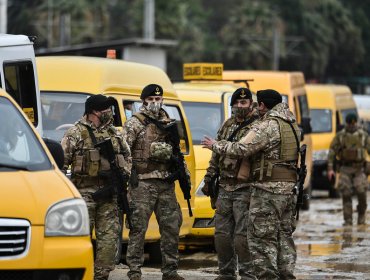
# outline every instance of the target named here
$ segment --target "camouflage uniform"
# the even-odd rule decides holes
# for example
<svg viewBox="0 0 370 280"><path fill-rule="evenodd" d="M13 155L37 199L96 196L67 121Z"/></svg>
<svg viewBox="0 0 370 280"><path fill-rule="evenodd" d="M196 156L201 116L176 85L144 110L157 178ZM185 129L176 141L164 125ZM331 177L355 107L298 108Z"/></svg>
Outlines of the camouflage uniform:
<svg viewBox="0 0 370 280"><path fill-rule="evenodd" d="M179 258L178 253L179 232L182 222L182 213L176 198L174 184L163 179L170 175L171 165L168 157L173 152L161 152L168 144L167 133L159 129L155 124L146 122L141 113L135 115L126 122L124 126L124 134L132 152L133 162L133 167L136 171L138 179L138 185L129 185L129 202L132 213L132 227L129 232L129 239L126 260L130 270L128 273L130 279L141 276L141 270L144 260L144 250L145 234L147 230L150 217L154 211L158 223L161 236L160 244L162 257L162 269L163 277L167 277L177 275L178 263ZM141 107L139 112L165 123L171 122L164 110L160 111L157 117L145 108ZM158 153L154 152L158 146Z"/></svg>
<svg viewBox="0 0 370 280"><path fill-rule="evenodd" d="M256 279L248 273L249 269L248 264L250 260L247 239L247 220L249 207L250 193L250 189L246 181L237 177L243 158L228 155L213 153L204 180L206 185L219 169L220 179L220 188L216 203L215 226L215 245L218 256L219 276L225 278L236 279L236 272L237 268L236 257L238 261L239 274L243 279ZM241 123L236 121L236 118L233 116L226 120L218 132L216 139L218 141L228 139L239 126ZM240 140L248 131L251 125L247 125L238 131L231 141L235 142ZM256 118L256 116L251 117Z"/></svg>
<svg viewBox="0 0 370 280"><path fill-rule="evenodd" d="M366 193L368 186L367 176L364 171L364 166L366 158L366 152L370 152L370 140L367 133L363 129L357 128L352 134L346 128L337 133L330 146L328 161L328 170L333 169L334 161L336 157L339 159L339 178L338 187L342 195L343 207L343 213L345 225L352 225L352 189L354 188L356 192L358 200L357 210L358 212L358 224L365 224L366 212L367 204L366 200L367 198Z"/></svg>
<svg viewBox="0 0 370 280"><path fill-rule="evenodd" d="M91 231L95 226L96 240L96 244L95 275L94 279L100 280L108 279L110 271L114 269L115 265L115 255L117 251L117 241L120 240L121 228L119 211L115 197L110 200L97 202L93 200L92 194L105 185L105 180L98 175L99 171L109 170L110 168L108 161L99 155L99 151L95 149L93 141L86 126L90 127L98 142L110 137L116 154L117 162L121 170L129 175L131 168L131 159L129 147L119 132L113 127L112 122L97 128L94 124L83 117L71 128L66 132L62 140L62 146L65 154L65 158L63 170L67 170L71 164L71 179L83 197L87 204L89 215Z"/></svg>
<svg viewBox="0 0 370 280"><path fill-rule="evenodd" d="M297 142L292 129L287 122L292 124L299 140L299 130L293 115L289 110L287 103L279 103L266 113L251 129L246 136L236 143L232 143L225 141L216 142L212 147L213 151L220 154L249 157L252 164L251 168L252 186L251 192L247 233L248 243L252 265L252 274L259 279L295 279L293 274L296 258L296 252L292 235L294 228L294 216L296 201L296 195L292 193L297 180L296 168L298 155L297 150Z"/></svg>

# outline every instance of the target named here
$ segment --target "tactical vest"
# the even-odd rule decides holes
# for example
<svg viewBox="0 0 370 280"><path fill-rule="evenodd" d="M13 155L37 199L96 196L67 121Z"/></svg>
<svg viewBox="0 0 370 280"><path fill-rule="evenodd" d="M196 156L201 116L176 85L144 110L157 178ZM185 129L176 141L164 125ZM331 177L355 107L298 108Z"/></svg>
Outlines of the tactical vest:
<svg viewBox="0 0 370 280"><path fill-rule="evenodd" d="M100 171L105 171L110 170L110 165L107 159L101 156L99 150L94 147L94 143L90 136L88 129L85 125L78 123L77 126L79 129L81 134L82 146L76 147L77 149L76 153L73 155L72 160L71 168L73 177L88 177L87 181L88 180L96 180L98 176ZM103 141L105 139L110 138L112 142L113 147L116 154L116 160L117 164L123 172L124 166L125 161L123 155L119 153L121 152L122 148L118 140L115 136L115 129L110 128L100 131L94 130L93 132L95 136L97 142Z"/></svg>
<svg viewBox="0 0 370 280"><path fill-rule="evenodd" d="M257 181L284 182L297 182L297 172L298 150L296 138L291 126L285 121L279 118L274 117L270 117L267 119L273 119L277 121L279 126L281 142L280 145L280 152L279 159L267 159L265 152L262 152L253 157L251 171L253 179ZM291 123L295 131L299 141L300 130L296 123Z"/></svg>
<svg viewBox="0 0 370 280"><path fill-rule="evenodd" d="M341 162L345 163L364 162L366 158L366 136L361 130L357 130L357 131L353 133L349 133L345 131L339 136L339 140L341 147L339 155Z"/></svg>
<svg viewBox="0 0 370 280"><path fill-rule="evenodd" d="M237 176L240 166L242 159L239 157L220 155L219 162L219 167L220 171L221 181L227 183L228 180L235 180ZM220 140L225 140L229 138L233 132L237 129L238 125L236 123L230 124L231 120L223 125L228 127L224 130L220 136ZM237 142L245 135L245 131L250 129L248 125L239 130L234 137L229 141Z"/></svg>
<svg viewBox="0 0 370 280"><path fill-rule="evenodd" d="M169 160L155 160L152 158L151 147L153 143L158 143L160 146L163 142L169 144L167 137L168 133L160 129L153 123L147 121L146 116L141 113L135 113L133 116L137 118L144 126L144 129L139 133L137 138L133 146L131 151L133 163L134 163L136 168L137 174L142 174L149 173L156 170L159 171L168 171L170 168L170 164Z"/></svg>

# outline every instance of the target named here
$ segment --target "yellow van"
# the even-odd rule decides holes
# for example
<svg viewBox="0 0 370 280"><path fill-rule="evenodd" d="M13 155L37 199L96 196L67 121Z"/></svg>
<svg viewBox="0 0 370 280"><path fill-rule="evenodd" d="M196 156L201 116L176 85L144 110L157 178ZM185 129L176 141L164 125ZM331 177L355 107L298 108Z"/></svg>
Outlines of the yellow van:
<svg viewBox="0 0 370 280"><path fill-rule="evenodd" d="M191 182L194 187L194 155L189 126L183 108L168 76L160 69L156 67L137 63L132 63L114 59L71 56L41 57L36 59L41 95L44 132L44 136L60 141L67 129L84 114L84 104L87 97L94 94L102 94L111 96L115 98L114 114L115 126L121 127L126 119L126 115L130 116L138 110L141 102L140 97L141 90L150 83L160 84L164 90L164 106L171 118L176 119L180 137L181 148L191 174ZM152 260L158 256L160 232L153 213L146 235L147 249ZM180 236L186 236L190 231L194 218L189 216L187 204L177 182L176 184L176 194L182 210L183 222L180 232ZM125 242L128 238L128 230L123 230L123 237ZM191 205L194 206L194 189L192 195Z"/></svg>
<svg viewBox="0 0 370 280"><path fill-rule="evenodd" d="M184 70L184 79L190 81L174 83L174 86L183 105L188 119L191 131L195 154L195 184L196 188L195 195L195 208L194 213L195 219L191 232L187 237L185 241L185 246L193 246L209 244L213 243L214 229L214 224L213 219L214 215L214 211L211 207L209 197L206 197L201 191L204 176L209 165L209 161L211 157L211 152L207 149L203 149L200 143L205 135L215 137L219 128L225 120L231 116L230 103L232 93L242 85L239 84L222 81L222 64L206 64L196 63L187 65ZM202 71L188 70L190 68L203 67L204 64L209 70L207 76L202 75Z"/></svg>
<svg viewBox="0 0 370 280"><path fill-rule="evenodd" d="M63 154L60 144L47 140L48 146L43 142L31 123L21 109L9 95L0 89L0 110L2 117L2 123L0 127L0 179L1 183L0 194L1 199L0 208L0 279L66 279L93 280L93 253L90 235L88 214L86 204L75 187L57 167L63 165ZM58 162L54 161L47 147L52 151Z"/></svg>
<svg viewBox="0 0 370 280"><path fill-rule="evenodd" d="M307 195L310 194L311 185L312 155L312 143L311 134L310 116L306 92L304 85L305 85L305 80L302 72L274 71L257 71L235 70L223 71L223 79L228 80L249 80L249 87L254 92L261 90L270 88L275 90L282 94L284 102L287 102L291 111L295 114L298 123L304 133L304 138L301 144L307 144L306 162L307 168L307 174L304 186L304 190ZM308 210L309 206L309 199L304 199L302 209Z"/></svg>
<svg viewBox="0 0 370 280"><path fill-rule="evenodd" d="M306 87L311 117L313 150L313 167L312 188L315 189L329 190L329 197L337 197L338 195L334 185L329 182L327 178L327 160L330 144L336 133L338 131L345 125L345 118L347 114L352 113L358 115L356 107L350 88L347 86L342 85L316 84L308 84Z"/></svg>

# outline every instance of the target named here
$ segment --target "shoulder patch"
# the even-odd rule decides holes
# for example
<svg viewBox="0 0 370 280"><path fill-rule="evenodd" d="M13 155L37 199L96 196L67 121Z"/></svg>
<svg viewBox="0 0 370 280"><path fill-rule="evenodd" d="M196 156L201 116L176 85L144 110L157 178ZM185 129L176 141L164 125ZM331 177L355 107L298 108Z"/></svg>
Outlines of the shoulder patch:
<svg viewBox="0 0 370 280"><path fill-rule="evenodd" d="M81 136L82 140L84 140L88 138L89 138L89 131L88 133L87 129L81 131Z"/></svg>

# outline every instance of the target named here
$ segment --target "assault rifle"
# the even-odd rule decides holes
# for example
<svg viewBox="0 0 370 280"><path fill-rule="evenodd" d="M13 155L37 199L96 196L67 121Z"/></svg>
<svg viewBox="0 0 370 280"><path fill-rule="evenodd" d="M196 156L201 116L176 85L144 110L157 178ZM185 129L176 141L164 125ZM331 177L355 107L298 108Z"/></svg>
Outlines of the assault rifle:
<svg viewBox="0 0 370 280"><path fill-rule="evenodd" d="M105 186L97 191L92 195L93 199L97 201L102 200L113 197L115 193L117 196L117 202L120 209L123 213L125 213L128 220L129 228L131 228L131 213L127 197L127 189L128 177L124 175L117 165L114 151L111 139L107 139L96 144L95 143L95 147L100 149L100 154L109 161L110 166L110 170L101 172L99 175L108 181L109 183Z"/></svg>
<svg viewBox="0 0 370 280"><path fill-rule="evenodd" d="M300 148L299 152L300 156L300 165L298 169L297 168L298 177L298 181L296 186L295 187L295 191L299 193L297 194L296 215L296 220L299 220L299 210L302 205L303 205L303 201L305 198L303 194L303 189L304 183L307 173L307 169L305 161L306 159L306 153L307 145L303 144Z"/></svg>
<svg viewBox="0 0 370 280"><path fill-rule="evenodd" d="M173 182L177 180L179 181L179 184L184 196L184 198L187 202L189 213L190 218L193 216L190 203L191 195L191 188L190 179L186 171L184 163L184 157L181 151L180 146L180 137L178 133L177 126L175 122L165 125L161 122L150 117L145 115L147 120L148 121L153 123L160 129L168 132L169 141L172 143L173 149L172 161L173 163L173 170L171 175L166 178L169 182Z"/></svg>

